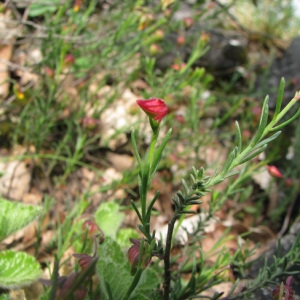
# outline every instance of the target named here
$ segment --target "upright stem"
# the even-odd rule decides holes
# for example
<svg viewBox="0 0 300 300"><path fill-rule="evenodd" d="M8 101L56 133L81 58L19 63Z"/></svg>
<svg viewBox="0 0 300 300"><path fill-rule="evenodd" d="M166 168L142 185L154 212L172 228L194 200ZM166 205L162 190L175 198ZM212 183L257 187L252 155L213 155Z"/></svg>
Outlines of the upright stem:
<svg viewBox="0 0 300 300"><path fill-rule="evenodd" d="M155 153L155 148L157 141L159 132L159 128L154 128L153 131L153 135L151 141L151 143L149 149L149 157L148 157L150 165L150 172L151 174L153 170L152 169L154 153Z"/></svg>
<svg viewBox="0 0 300 300"><path fill-rule="evenodd" d="M170 260L170 255L172 243L172 239L175 223L179 216L175 213L172 219L169 223L168 225L168 229L164 257L164 285L163 283L164 291L164 300L169 300L170 286L171 279Z"/></svg>

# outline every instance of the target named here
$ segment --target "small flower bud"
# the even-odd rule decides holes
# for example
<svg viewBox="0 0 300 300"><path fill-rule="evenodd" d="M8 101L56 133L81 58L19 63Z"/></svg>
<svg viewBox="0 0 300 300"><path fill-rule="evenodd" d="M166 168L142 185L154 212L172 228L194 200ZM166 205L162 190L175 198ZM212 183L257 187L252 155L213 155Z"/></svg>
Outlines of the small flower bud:
<svg viewBox="0 0 300 300"><path fill-rule="evenodd" d="M149 13L148 13L141 15L139 22L138 29L139 30L141 31L148 27L155 19L154 15Z"/></svg>
<svg viewBox="0 0 300 300"><path fill-rule="evenodd" d="M45 70L45 73L48 77L53 78L55 74L54 70L48 67L45 67L44 72Z"/></svg>
<svg viewBox="0 0 300 300"><path fill-rule="evenodd" d="M87 129L90 130L95 129L100 123L98 119L88 117L84 117L82 120L82 126Z"/></svg>
<svg viewBox="0 0 300 300"><path fill-rule="evenodd" d="M82 5L83 0L75 0L74 6L73 9L74 12L78 12L80 9Z"/></svg>
<svg viewBox="0 0 300 300"><path fill-rule="evenodd" d="M159 29L157 29L154 33L155 38L158 40L162 40L164 38L164 34L165 35L163 30Z"/></svg>
<svg viewBox="0 0 300 300"><path fill-rule="evenodd" d="M128 253L128 258L129 262L131 265L131 273L134 274L138 265L139 260L140 256L140 246L141 242L138 240L131 238L130 237L130 241L134 244L129 248ZM145 254L143 251L142 256L142 264L141 266L145 269L150 262L151 260L151 256L149 259L145 260Z"/></svg>
<svg viewBox="0 0 300 300"><path fill-rule="evenodd" d="M82 270L85 270L92 262L95 258L86 254L73 254L73 256L79 259L78 262L78 263L80 266Z"/></svg>
<svg viewBox="0 0 300 300"><path fill-rule="evenodd" d="M185 124L186 122L183 115L181 114L177 114L176 116L176 120L182 124Z"/></svg>
<svg viewBox="0 0 300 300"><path fill-rule="evenodd" d="M202 31L201 34L201 40L203 43L207 43L208 42L210 38L210 34L204 31Z"/></svg>
<svg viewBox="0 0 300 300"><path fill-rule="evenodd" d="M277 178L281 178L285 177L283 175L276 166L267 166L268 171L271 176Z"/></svg>
<svg viewBox="0 0 300 300"><path fill-rule="evenodd" d="M294 183L292 178L286 178L284 183L285 187L289 187L293 186Z"/></svg>
<svg viewBox="0 0 300 300"><path fill-rule="evenodd" d="M155 55L161 52L162 51L161 47L157 44L151 44L149 48L149 51L150 55Z"/></svg>
<svg viewBox="0 0 300 300"><path fill-rule="evenodd" d="M82 225L82 229L85 230L87 230L89 235L91 236L95 234L97 234L101 231L100 230L98 226L95 222L94 220L90 219L87 220L86 219Z"/></svg>
<svg viewBox="0 0 300 300"><path fill-rule="evenodd" d="M66 66L70 66L74 64L75 60L75 59L74 55L70 54L66 54L65 58L64 59L64 63Z"/></svg>
<svg viewBox="0 0 300 300"><path fill-rule="evenodd" d="M194 24L194 22L193 18L189 17L185 17L187 18L183 18L185 19L183 20L185 28L187 29L191 28Z"/></svg>
<svg viewBox="0 0 300 300"><path fill-rule="evenodd" d="M186 64L185 63L181 63L181 64L176 63L172 65L171 68L176 71L178 71L186 67Z"/></svg>
<svg viewBox="0 0 300 300"><path fill-rule="evenodd" d="M165 117L168 112L168 109L165 103L162 99L152 98L148 100L138 100L136 101L137 103L144 112L151 118L160 123L160 122L164 116Z"/></svg>
<svg viewBox="0 0 300 300"><path fill-rule="evenodd" d="M184 45L186 41L184 36L178 36L177 39L177 45L180 46Z"/></svg>

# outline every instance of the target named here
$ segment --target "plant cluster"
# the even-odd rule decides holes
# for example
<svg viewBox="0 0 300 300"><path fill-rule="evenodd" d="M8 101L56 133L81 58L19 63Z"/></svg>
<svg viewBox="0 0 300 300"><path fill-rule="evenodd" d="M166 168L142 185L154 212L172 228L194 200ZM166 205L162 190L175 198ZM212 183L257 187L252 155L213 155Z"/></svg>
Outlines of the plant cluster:
<svg viewBox="0 0 300 300"><path fill-rule="evenodd" d="M273 163L271 155L258 161L258 156L266 153L268 145L279 137L283 128L299 120L299 92L286 104L282 106L285 81L281 79L274 113L269 111L269 100L267 96L261 106L238 95L236 89L226 105L221 103L222 90L210 91L215 78L203 68L194 67L196 61L208 51L209 35L204 32L196 36L191 55L183 62L180 52L187 42L186 32L199 20L209 20L228 14L235 1L225 6L217 1L196 1L194 17L176 21L172 17L180 7L180 1L162 0L156 4L145 1L91 1L77 0L73 2L51 1L46 5L37 1L27 7L20 25L27 34L33 32L39 40L40 60L33 65L19 66L19 70L35 75L35 82L23 82L25 75L17 72L11 80L12 89L4 104L0 122L0 135L10 149L23 144L23 154L0 158L4 162L30 160L35 180L44 184L45 197L39 206L27 205L0 198L0 242L38 218L36 230L35 257L24 252L11 249L0 251L0 300L9 298L9 290L23 288L37 281L43 285L43 292L39 294L39 299L95 299L124 300L133 299L178 300L199 298L216 299L245 299L262 287L268 287L274 299L293 299L292 276L298 274L289 269L300 262L300 234L296 239L292 248L283 257L279 250L272 263L266 261L256 278L249 280L247 276L255 250L246 240L248 233L238 237L238 247L233 249L226 248L226 243L234 238L227 229L207 252L203 247L207 226L226 205L227 201L243 207L240 213L258 217L264 204L260 199L255 207L248 206L248 199L254 196L252 175L266 168L278 185L290 190L291 200L299 192L296 181L300 173L279 170ZM63 200L66 211L58 211L57 191L67 186L72 175L82 167L101 177L110 164L106 157L107 152L131 153L137 163L124 171L121 179L99 185L98 190L75 191ZM156 68L157 59L162 52L161 42L175 32L179 35L174 46L176 57L171 67L163 71ZM56 233L43 250L55 257L44 264L49 278L43 278L39 262L39 251L43 238L43 225L50 215L53 220L47 226ZM215 140L222 140L229 150L223 162L209 166L201 155ZM153 228L159 202L169 203L172 209L167 221L166 236ZM174 168L173 193L165 194L156 188L157 178L164 170ZM231 282L231 291L224 295L222 291L207 293L215 286L224 281ZM196 224L191 231L182 226L187 218L198 216ZM285 204L279 206L269 219L278 220L286 209ZM126 213L133 215L136 220L136 227L126 228ZM118 114L131 101L126 112L128 122L122 123ZM233 88L234 82L219 84L228 94ZM115 196L115 190L127 191L121 200ZM63 274L63 267L72 263L71 273ZM95 203L91 200L95 193L105 196ZM102 128L109 117L113 120L110 124L113 128ZM299 145L294 141L295 156L300 155ZM227 186L220 192L215 187L225 182ZM213 110L213 117L208 119L209 111L220 105L221 109ZM15 1L10 1L11 8L19 11ZM208 205L204 208L203 199L209 195ZM143 122L141 110L146 114L148 122ZM28 44L28 35L19 39ZM184 231L187 238L183 241L180 230ZM231 130L232 119L238 119ZM287 203L293 208L294 199ZM183 150L177 151L178 143ZM119 102L122 97L127 101Z"/></svg>

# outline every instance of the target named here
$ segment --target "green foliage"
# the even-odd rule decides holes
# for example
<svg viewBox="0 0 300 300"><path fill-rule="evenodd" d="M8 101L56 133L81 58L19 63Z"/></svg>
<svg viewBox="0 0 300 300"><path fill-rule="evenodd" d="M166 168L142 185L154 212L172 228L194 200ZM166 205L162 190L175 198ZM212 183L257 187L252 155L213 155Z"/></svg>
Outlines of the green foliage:
<svg viewBox="0 0 300 300"><path fill-rule="evenodd" d="M94 217L97 224L101 229L105 235L114 239L116 238L118 229L121 225L124 218L124 214L120 212L119 211L119 206L117 203L111 202L107 202L109 203L102 203L98 208L95 213Z"/></svg>
<svg viewBox="0 0 300 300"><path fill-rule="evenodd" d="M130 293L130 289L133 278L130 272L130 267L128 261L119 245L109 237L107 237L102 245L100 245L98 250L99 260L97 264L97 273L99 278L101 290L101 299L112 299L116 300L127 299L152 299L151 295L159 282L158 274L152 268L147 268L142 275L138 272L136 273L140 276L137 287ZM138 298L143 297L145 298Z"/></svg>
<svg viewBox="0 0 300 300"><path fill-rule="evenodd" d="M41 272L40 266L34 257L22 252L16 252L9 250L0 251L0 288L19 288L23 286L28 285L34 281L40 276ZM42 208L38 206L25 205L21 203L9 201L0 198L0 204L1 208L0 213L0 241L4 239L13 233L21 229L39 216L42 212Z"/></svg>
<svg viewBox="0 0 300 300"><path fill-rule="evenodd" d="M276 37L286 39L295 36L297 33L297 28L300 22L299 16L295 15L295 9L293 6L293 0L287 0L283 1L279 0L265 0L257 1L257 5L252 5L248 0L242 0L235 3L233 10L236 17L244 27L251 31L261 35L261 41L266 38L270 40Z"/></svg>
<svg viewBox="0 0 300 300"><path fill-rule="evenodd" d="M223 207L227 199L240 195L235 203L247 201L253 194L253 186L248 184L254 173L267 163L269 158L258 163L252 162L279 135L282 128L299 118L300 112L282 122L286 114L299 100L299 93L283 110L281 106L284 86L283 79L280 85L276 108L273 115L269 112L267 96L263 102L262 113L257 126L249 123L253 114L249 111L236 122L235 146L232 146L232 130L226 127L240 110L250 110L244 106L244 98L237 94L229 95L235 90L240 76L234 76L229 83L217 83L221 90L212 89L214 78L205 68L193 68L195 62L209 51L206 39L198 35L194 38L191 55L183 63L180 50L172 45L162 51L174 50L178 69L157 70L156 65L158 56L151 54L151 46L155 44L163 45L168 34L185 32L183 21L176 21L172 16L180 6L180 1L120 1L116 4L112 1L83 1L80 10L74 11L74 2L66 1L62 4L55 0L46 4L36 1L29 6L28 13L31 18L26 26L30 27L32 20L43 20L43 26L38 26L42 37L39 44L42 58L31 71L39 76L34 86L26 87L23 100L7 101L5 108L5 116L16 116L13 126L9 125L10 144L23 144L29 151L20 158L34 158L37 175L46 181L50 192L68 182L69 176L80 167L85 167L100 174L107 162L102 154L106 151L110 141L122 135L128 136L132 129L132 148L137 161L136 169L124 171L121 185L115 183L99 187L100 192L105 193L118 187L127 191L125 202L133 197L131 203L139 221L138 229L121 228L125 217L118 202L105 202L95 209L93 217L100 230L93 243L87 228L82 228L92 192L88 190L82 197L74 197L67 205L65 218L55 215L55 235L47 248L56 251L56 265L51 276L55 284L43 294L42 299L54 299L59 268L67 262L62 260L67 250L72 246L77 253L89 261L93 245L95 251L89 273L81 272L79 278L88 286L86 299L93 299L100 294L101 299L174 300L202 297L201 293L218 283L229 280L232 269L246 279L249 265L248 260L254 252L241 244L233 255L224 245L231 237L224 234L209 251L203 253L202 238L205 234L205 228L214 217L214 213ZM104 114L122 96L124 91L135 91L135 95L147 98L154 96L165 99L171 112L160 125L151 120L152 135L149 148L143 137L149 138L147 131L140 127L139 134L136 129L141 124L127 125L105 137L101 128ZM22 253L4 251L0 260L0 287L13 288L28 284L37 278L40 273L37 262L31 257ZM175 160L180 156L177 152L177 144L184 148L183 155L194 161L184 160L186 166L195 165L186 178L180 170L173 172L180 178L185 178L173 199L160 199L160 191L153 191L153 182L162 165L171 168L168 158L175 154ZM255 1L254 14L257 18L255 25L264 26L263 34L282 36L290 26L291 6L284 6L285 2L275 1L277 6L270 9L269 0ZM40 214L41 208L0 200L0 240L22 228ZM299 237L295 246L286 257L277 257L271 267L265 265L258 276L245 291L245 295L289 272L288 267L299 261ZM189 242L182 246L182 254L172 254L176 240L175 235L187 215L198 213L190 207L201 203L201 197L211 192L209 207L188 237ZM214 138L231 150L224 164L217 167L212 175L198 156ZM168 234L165 241L151 228L156 200L173 201L174 214L168 221ZM206 1L195 1L194 7L203 22L208 18L225 22L218 14L227 14L228 9L238 7L238 1L229 1L229 5L214 5L218 8L212 15ZM130 246L129 238L140 238L142 234L140 252L145 250L145 256L153 259L152 263L142 268L143 255L139 255L139 261L134 274L124 252ZM226 113L221 110L213 111L212 125L206 124L203 119L210 108L218 107L226 96ZM100 284L96 288L84 280L94 272L95 265ZM229 178L231 182L223 192L215 191L215 186ZM251 126L257 129L248 142L243 129ZM176 122L175 112L178 108L182 108L184 119L182 123ZM257 216L260 210L256 207L244 206L244 211ZM172 126L161 139L158 131L163 126ZM72 282L70 296L82 282ZM94 121L92 128L84 125L85 117ZM68 66L65 59L70 53L75 60ZM282 15L275 14L278 7L285 9ZM282 203L277 218L286 210ZM142 81L141 88L136 88L136 80ZM213 264L208 260L213 256L217 256ZM219 299L221 294L215 294L211 299ZM122 151L128 151L127 144L122 146ZM189 273L189 279L185 280L184 273ZM135 114L135 106L128 114ZM138 188L132 178L137 178ZM233 292L239 280L234 283ZM156 36L159 29L161 37Z"/></svg>
<svg viewBox="0 0 300 300"><path fill-rule="evenodd" d="M34 257L22 252L16 252L10 250L0 251L0 288L19 288L28 285L34 281L40 276L42 272L39 264Z"/></svg>
<svg viewBox="0 0 300 300"><path fill-rule="evenodd" d="M41 4L37 2L35 3L30 4L29 11L29 16L34 17L43 16L46 14L50 13L54 13L58 8L60 4L60 1L58 0L53 0L51 3L49 0L49 2L45 4Z"/></svg>
<svg viewBox="0 0 300 300"><path fill-rule="evenodd" d="M13 233L19 230L28 224L35 219L41 214L42 208L38 206L25 205L21 203L0 199L0 204L1 208L0 213L0 241L4 239Z"/></svg>

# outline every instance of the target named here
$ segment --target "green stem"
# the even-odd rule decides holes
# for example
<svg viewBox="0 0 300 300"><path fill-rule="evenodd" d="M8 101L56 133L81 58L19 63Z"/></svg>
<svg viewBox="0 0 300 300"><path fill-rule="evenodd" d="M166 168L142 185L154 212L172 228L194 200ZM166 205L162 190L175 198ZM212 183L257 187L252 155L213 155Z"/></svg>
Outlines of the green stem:
<svg viewBox="0 0 300 300"><path fill-rule="evenodd" d="M149 152L148 161L150 165L150 177L151 175L153 170L152 170L154 154L155 154L155 147L157 142L159 131L159 127L155 127L151 125L153 132L153 133L150 146L149 148ZM151 120L150 118L150 124L151 122L152 118Z"/></svg>
<svg viewBox="0 0 300 300"><path fill-rule="evenodd" d="M126 293L122 298L122 300L126 300L130 298L129 297L136 287L139 282L140 278L142 274L143 270L140 266L135 274L134 278L131 284Z"/></svg>
<svg viewBox="0 0 300 300"><path fill-rule="evenodd" d="M164 257L164 282L163 286L164 288L164 295L163 299L165 300L169 300L170 287L171 279L170 256L172 243L172 239L175 223L177 220L179 216L176 212L172 219L169 223L168 225L168 229Z"/></svg>
<svg viewBox="0 0 300 300"><path fill-rule="evenodd" d="M266 127L263 133L262 138L270 132L273 128L286 114L299 100L299 94L296 94L295 96L283 109Z"/></svg>

